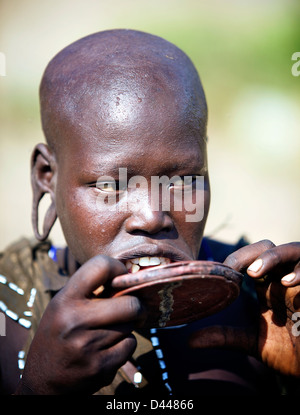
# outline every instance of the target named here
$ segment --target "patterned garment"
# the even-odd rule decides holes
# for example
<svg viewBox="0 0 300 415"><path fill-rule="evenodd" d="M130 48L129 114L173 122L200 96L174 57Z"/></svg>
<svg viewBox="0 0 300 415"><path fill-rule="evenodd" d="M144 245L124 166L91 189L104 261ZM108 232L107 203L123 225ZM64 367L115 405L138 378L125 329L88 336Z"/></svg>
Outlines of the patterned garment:
<svg viewBox="0 0 300 415"><path fill-rule="evenodd" d="M187 339L192 332L208 324L215 324L214 316L177 328L142 330L133 333L137 339L137 348L132 357L118 372L110 385L99 390L96 394L109 395L123 395L152 396L156 394L168 396L172 394L184 393L192 394L201 392L212 395L224 394L231 395L255 395L268 388L274 391L274 382L257 361L253 361L248 356L229 351L192 350L187 347ZM27 353L43 314L50 300L67 282L69 278L58 266L55 257L56 253L50 242L41 242L23 239L8 247L0 256L0 315L6 315L27 330L29 335L27 342L17 355L20 375L25 365ZM216 317L219 324L227 324L232 322L244 324L247 318L253 314L255 303L253 293L245 278L245 283L239 299ZM245 244L243 239L236 245L223 244L206 238L202 245L199 259L212 259L223 262L227 255Z"/></svg>

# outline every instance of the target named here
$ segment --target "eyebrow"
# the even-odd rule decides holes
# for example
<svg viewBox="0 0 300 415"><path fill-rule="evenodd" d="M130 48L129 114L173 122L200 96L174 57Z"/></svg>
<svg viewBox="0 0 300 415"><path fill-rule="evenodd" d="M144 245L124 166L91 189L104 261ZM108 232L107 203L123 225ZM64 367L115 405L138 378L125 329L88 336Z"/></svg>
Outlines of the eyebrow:
<svg viewBox="0 0 300 415"><path fill-rule="evenodd" d="M199 157L194 153L190 153L183 155L181 159L172 161L172 163L162 163L154 174L160 176L166 175L171 177L173 175L183 173L181 174L205 175L208 169L205 161L205 157ZM119 168L127 168L127 176L130 177L143 174L137 170L135 165L131 164L131 160L124 160L124 162L120 161L118 164L114 163L99 163L99 168L91 163L89 168L83 167L81 172L85 175L106 176L104 175L115 177L119 176Z"/></svg>

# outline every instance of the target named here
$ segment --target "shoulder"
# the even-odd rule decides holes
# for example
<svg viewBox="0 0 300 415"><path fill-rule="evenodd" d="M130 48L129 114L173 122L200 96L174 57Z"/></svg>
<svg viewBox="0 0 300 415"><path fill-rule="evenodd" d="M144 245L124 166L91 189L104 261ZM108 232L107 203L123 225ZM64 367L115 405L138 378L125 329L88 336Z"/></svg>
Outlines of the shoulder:
<svg viewBox="0 0 300 415"><path fill-rule="evenodd" d="M26 342L29 337L33 323L34 305L37 297L37 287L35 281L37 274L37 257L38 253L43 251L46 253L49 248L49 243L41 245L36 241L23 238L13 243L0 253L0 327L1 331L0 354L1 380L0 391L4 394L9 394L14 392L24 364L24 347Z"/></svg>
<svg viewBox="0 0 300 415"><path fill-rule="evenodd" d="M36 298L37 291L43 291L43 285L40 277L42 273L39 256L46 258L50 246L49 242L41 244L34 240L24 238L7 247L0 255L0 311L4 312L10 318L26 328L31 328L32 307Z"/></svg>
<svg viewBox="0 0 300 415"><path fill-rule="evenodd" d="M209 237L204 237L202 242L198 259L201 260L212 260L218 262L224 262L228 255L245 246L250 243L242 236L236 243L227 243L213 239Z"/></svg>

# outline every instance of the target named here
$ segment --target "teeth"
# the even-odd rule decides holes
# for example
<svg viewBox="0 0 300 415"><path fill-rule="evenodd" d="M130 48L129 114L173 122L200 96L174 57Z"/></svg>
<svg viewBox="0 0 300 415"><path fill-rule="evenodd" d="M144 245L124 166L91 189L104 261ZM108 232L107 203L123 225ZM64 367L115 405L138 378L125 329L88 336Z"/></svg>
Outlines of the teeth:
<svg viewBox="0 0 300 415"><path fill-rule="evenodd" d="M129 260L127 260L125 265L128 270L131 269L132 265L133 265L131 261Z"/></svg>
<svg viewBox="0 0 300 415"><path fill-rule="evenodd" d="M131 270L132 273L135 273L139 271L140 267L139 265L135 264L133 264Z"/></svg>
<svg viewBox="0 0 300 415"><path fill-rule="evenodd" d="M161 262L159 258L157 257L142 257L140 258L139 259L139 265L142 266L149 266L160 265Z"/></svg>
<svg viewBox="0 0 300 415"><path fill-rule="evenodd" d="M171 260L169 258L161 257L161 265L165 265L171 263Z"/></svg>
<svg viewBox="0 0 300 415"><path fill-rule="evenodd" d="M134 273L140 270L140 267L149 267L168 264L172 261L168 258L162 257L142 257L138 258L135 258L127 260L125 264L127 269L133 273Z"/></svg>

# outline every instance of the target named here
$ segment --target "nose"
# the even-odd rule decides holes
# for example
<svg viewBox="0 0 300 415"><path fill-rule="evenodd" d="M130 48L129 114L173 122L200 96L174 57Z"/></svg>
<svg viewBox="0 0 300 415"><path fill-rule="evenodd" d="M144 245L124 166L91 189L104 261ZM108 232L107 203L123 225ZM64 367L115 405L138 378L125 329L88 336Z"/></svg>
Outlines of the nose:
<svg viewBox="0 0 300 415"><path fill-rule="evenodd" d="M145 200L137 206L130 210L130 215L127 219L125 224L125 228L127 232L132 234L139 233L156 234L160 232L170 232L174 228L174 224L172 219L168 212L160 210L153 210L149 202Z"/></svg>
<svg viewBox="0 0 300 415"><path fill-rule="evenodd" d="M156 234L160 232L170 232L173 228L173 222L171 218L164 212L156 212L150 211L152 212L140 212L133 214L127 219L126 224L126 231L132 234L142 232L150 234Z"/></svg>

